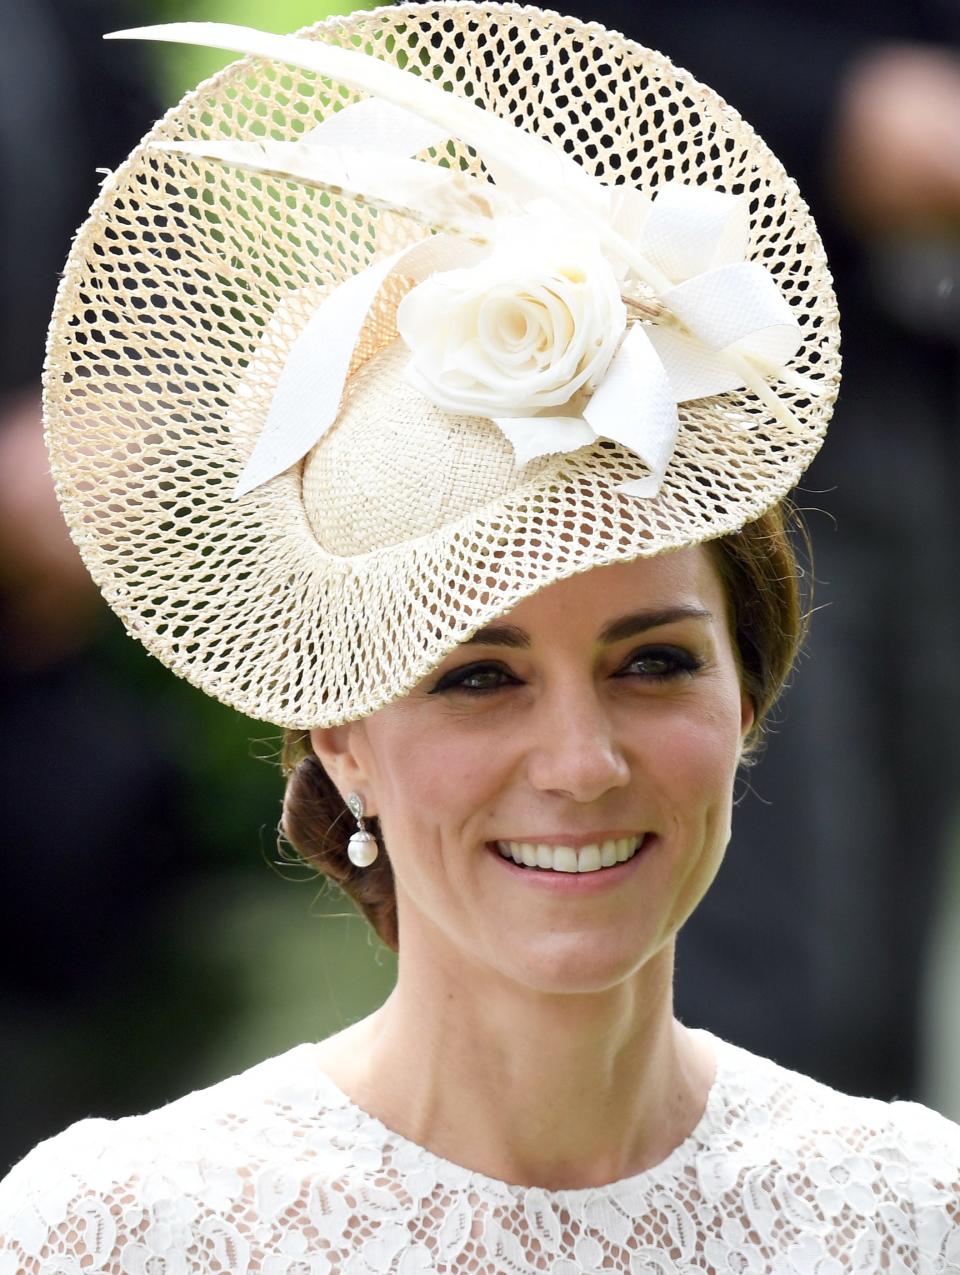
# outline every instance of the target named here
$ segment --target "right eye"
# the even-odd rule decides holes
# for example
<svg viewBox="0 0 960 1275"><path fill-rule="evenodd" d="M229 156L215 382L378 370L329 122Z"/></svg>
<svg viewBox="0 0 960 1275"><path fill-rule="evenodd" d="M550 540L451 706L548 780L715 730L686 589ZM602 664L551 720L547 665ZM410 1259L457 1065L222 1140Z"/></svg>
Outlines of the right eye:
<svg viewBox="0 0 960 1275"><path fill-rule="evenodd" d="M444 674L430 692L431 694L460 692L477 695L489 693L510 685L518 685L518 679L503 665L491 662L481 662L451 670Z"/></svg>

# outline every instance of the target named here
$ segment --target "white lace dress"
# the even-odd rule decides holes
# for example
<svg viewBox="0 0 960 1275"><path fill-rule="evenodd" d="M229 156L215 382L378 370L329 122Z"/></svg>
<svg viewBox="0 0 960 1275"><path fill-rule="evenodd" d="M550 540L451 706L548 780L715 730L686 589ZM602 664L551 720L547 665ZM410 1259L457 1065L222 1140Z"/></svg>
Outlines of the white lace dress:
<svg viewBox="0 0 960 1275"><path fill-rule="evenodd" d="M960 1272L960 1127L915 1104L855 1100L715 1039L718 1070L705 1112L692 1134L658 1167L602 1188L547 1190L508 1185L447 1162L394 1133L351 1103L319 1069L315 1046L308 1044L142 1117L84 1120L33 1150L0 1185L0 1275L213 1275L423 1275L427 1272L497 1275L533 1272L560 1275L781 1272L792 1275Z"/></svg>

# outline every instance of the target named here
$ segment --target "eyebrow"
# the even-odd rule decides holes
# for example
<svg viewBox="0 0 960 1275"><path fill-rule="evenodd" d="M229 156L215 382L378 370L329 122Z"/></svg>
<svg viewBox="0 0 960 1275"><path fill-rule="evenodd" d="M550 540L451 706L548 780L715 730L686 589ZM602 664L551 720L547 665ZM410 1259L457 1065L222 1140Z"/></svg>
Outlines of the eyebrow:
<svg viewBox="0 0 960 1275"><path fill-rule="evenodd" d="M709 621L713 618L712 613L706 609L690 606L677 606L660 609L641 611L629 614L612 621L604 627L600 634L600 642L606 644L618 642L655 628L687 620ZM516 625L498 624L482 627L462 645L486 645L525 649L531 646L530 636Z"/></svg>

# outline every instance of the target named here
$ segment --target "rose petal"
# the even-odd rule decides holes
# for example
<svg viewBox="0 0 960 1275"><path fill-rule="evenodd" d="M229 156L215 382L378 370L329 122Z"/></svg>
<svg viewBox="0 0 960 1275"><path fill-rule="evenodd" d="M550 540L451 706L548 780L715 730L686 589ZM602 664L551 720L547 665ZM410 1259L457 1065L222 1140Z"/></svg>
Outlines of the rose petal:
<svg viewBox="0 0 960 1275"><path fill-rule="evenodd" d="M412 352L407 379L436 404L447 411L490 417L528 418L567 404L583 387L596 385L603 377L626 326L626 313L615 274L591 233L551 212L511 219L509 227L499 223L493 247L477 268L451 270L428 280L409 293L397 311L398 330Z"/></svg>

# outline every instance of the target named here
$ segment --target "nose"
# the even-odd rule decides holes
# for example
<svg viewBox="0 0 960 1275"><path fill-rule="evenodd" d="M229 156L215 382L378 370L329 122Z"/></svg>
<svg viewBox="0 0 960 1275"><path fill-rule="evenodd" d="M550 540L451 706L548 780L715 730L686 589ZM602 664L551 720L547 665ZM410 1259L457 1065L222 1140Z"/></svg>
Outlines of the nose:
<svg viewBox="0 0 960 1275"><path fill-rule="evenodd" d="M583 804L595 802L611 790L625 786L630 780L629 764L617 739L608 711L593 688L576 690L568 686L557 689L540 703L534 741L528 755L528 779L537 791L554 793Z"/></svg>

